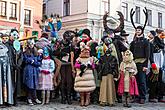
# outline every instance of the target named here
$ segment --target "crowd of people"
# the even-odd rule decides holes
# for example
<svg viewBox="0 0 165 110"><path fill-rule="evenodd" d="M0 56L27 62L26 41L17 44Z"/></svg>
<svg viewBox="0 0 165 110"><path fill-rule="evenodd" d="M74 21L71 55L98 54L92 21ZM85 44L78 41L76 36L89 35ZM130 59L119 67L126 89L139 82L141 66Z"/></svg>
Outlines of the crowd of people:
<svg viewBox="0 0 165 110"><path fill-rule="evenodd" d="M149 31L147 36L144 36L144 31L146 23L142 26L135 26L132 20L132 23L135 29L135 34L132 42L129 44L127 39L129 35L124 29L124 19L122 13L118 12L120 19L120 25L115 29L108 28L107 19L108 14L105 14L103 18L104 31L103 36L100 42L94 41L90 35L90 29L84 29L80 32L70 31L65 31L63 34L62 39L49 36L49 34L43 32L41 36L38 40L34 40L32 37L26 39L26 46L23 42L18 52L13 45L14 39L13 31L18 32L17 30L11 30L11 34L1 34L2 41L0 44L0 105L6 106L17 105L18 99L25 99L29 105L40 104L49 104L51 98L60 98L62 104L72 104L72 100L79 101L81 106L87 106L91 103L94 104L98 104L102 106L113 106L118 104L116 103L124 103L123 107L131 107L131 103L136 103L145 104L146 100L146 95L149 94L148 101L152 103L160 102L165 103L163 98L165 91L165 73L164 44L163 39L165 35L163 30L159 29Z"/></svg>

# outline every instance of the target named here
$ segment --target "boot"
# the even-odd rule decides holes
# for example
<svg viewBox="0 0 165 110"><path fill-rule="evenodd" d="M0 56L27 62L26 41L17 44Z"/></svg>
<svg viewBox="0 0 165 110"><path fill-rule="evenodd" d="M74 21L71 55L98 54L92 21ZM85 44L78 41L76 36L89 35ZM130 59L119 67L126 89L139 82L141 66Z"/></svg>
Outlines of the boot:
<svg viewBox="0 0 165 110"><path fill-rule="evenodd" d="M42 91L42 105L46 104L45 103L45 91Z"/></svg>
<svg viewBox="0 0 165 110"><path fill-rule="evenodd" d="M70 106L72 104L71 99L71 95L69 91L67 94L67 102Z"/></svg>
<svg viewBox="0 0 165 110"><path fill-rule="evenodd" d="M128 102L128 97L127 95L125 100L127 101L125 101L126 103L122 106L130 108L131 106Z"/></svg>
<svg viewBox="0 0 165 110"><path fill-rule="evenodd" d="M85 101L85 106L88 106L90 103L90 93L86 93L85 96L86 96Z"/></svg>
<svg viewBox="0 0 165 110"><path fill-rule="evenodd" d="M65 92L63 91L61 91L61 102L62 104L66 104L66 99Z"/></svg>
<svg viewBox="0 0 165 110"><path fill-rule="evenodd" d="M85 97L84 93L80 93L80 106L84 106L85 105L84 102L85 98L84 95Z"/></svg>
<svg viewBox="0 0 165 110"><path fill-rule="evenodd" d="M47 91L46 98L46 102L44 103L48 104L50 99L50 91Z"/></svg>

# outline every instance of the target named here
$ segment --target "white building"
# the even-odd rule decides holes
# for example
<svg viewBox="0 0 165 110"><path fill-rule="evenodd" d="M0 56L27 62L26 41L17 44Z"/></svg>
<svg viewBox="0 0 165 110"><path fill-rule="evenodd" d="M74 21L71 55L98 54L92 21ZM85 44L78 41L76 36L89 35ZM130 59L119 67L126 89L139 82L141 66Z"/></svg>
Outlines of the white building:
<svg viewBox="0 0 165 110"><path fill-rule="evenodd" d="M145 6L148 10L149 14L149 19L148 24L145 31L146 33L150 30L154 30L157 28L161 28L165 29L165 20L162 19L165 18L165 1L163 0L44 0L44 14L50 15L52 13L56 13L63 17L62 22L63 20L63 27L61 33L66 30L71 29L69 30L73 30L76 28L80 29L87 28L91 30L91 36L95 39L101 38L103 30L102 18L104 14L106 11L110 12L110 16L116 17L117 18L118 17L116 11L122 11L125 17L125 29L129 34L130 32L130 36L133 36L134 32L134 30L130 21L130 12L131 8L135 8L133 9L136 10L134 22L135 20L137 26L138 25L142 25L143 27L144 21L144 15L143 10Z"/></svg>

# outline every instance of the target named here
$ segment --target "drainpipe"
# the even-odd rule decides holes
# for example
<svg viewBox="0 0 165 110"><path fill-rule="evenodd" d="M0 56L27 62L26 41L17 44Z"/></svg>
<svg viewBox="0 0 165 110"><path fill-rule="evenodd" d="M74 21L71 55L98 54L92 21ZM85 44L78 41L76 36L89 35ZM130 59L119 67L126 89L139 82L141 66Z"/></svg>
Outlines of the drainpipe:
<svg viewBox="0 0 165 110"><path fill-rule="evenodd" d="M25 0L21 0L21 5L20 18L20 38L24 37L24 10Z"/></svg>

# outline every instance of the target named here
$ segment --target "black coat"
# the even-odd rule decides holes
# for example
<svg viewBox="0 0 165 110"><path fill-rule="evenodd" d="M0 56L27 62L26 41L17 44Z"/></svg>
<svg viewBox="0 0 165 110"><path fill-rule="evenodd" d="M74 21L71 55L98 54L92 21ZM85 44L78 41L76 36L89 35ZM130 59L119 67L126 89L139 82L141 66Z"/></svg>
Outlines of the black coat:
<svg viewBox="0 0 165 110"><path fill-rule="evenodd" d="M100 66L98 67L100 68L99 71L100 69L99 75L102 76L100 77L105 76L109 74L117 75L118 71L117 73L118 68L117 59L113 56L109 55L111 56L107 56L106 54L103 56L102 56L99 62Z"/></svg>
<svg viewBox="0 0 165 110"><path fill-rule="evenodd" d="M150 57L150 45L149 41L145 38L143 37L139 37L141 38L136 38L135 40L131 42L130 47L131 52L133 53L134 59L140 58L144 58L147 60L143 63L143 67L147 67L148 65L148 60Z"/></svg>
<svg viewBox="0 0 165 110"><path fill-rule="evenodd" d="M153 52L155 53L159 53L163 48L164 50L164 44L158 36L155 36L155 37L152 44L153 44L154 49Z"/></svg>

